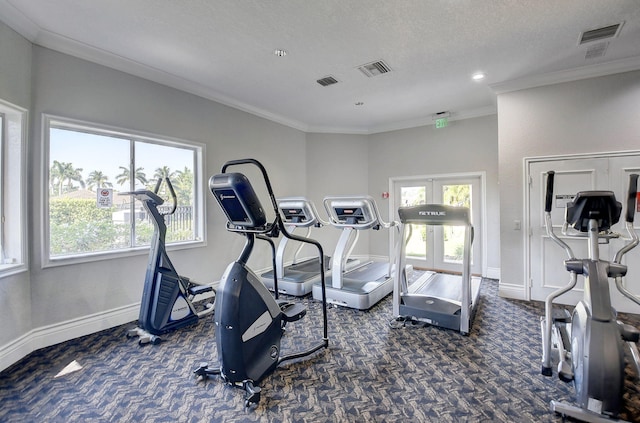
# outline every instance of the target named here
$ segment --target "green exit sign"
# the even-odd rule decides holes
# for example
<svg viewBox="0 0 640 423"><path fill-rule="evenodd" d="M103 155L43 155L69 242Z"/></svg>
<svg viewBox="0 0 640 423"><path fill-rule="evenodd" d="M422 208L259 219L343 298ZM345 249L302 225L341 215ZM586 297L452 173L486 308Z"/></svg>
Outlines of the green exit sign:
<svg viewBox="0 0 640 423"><path fill-rule="evenodd" d="M444 128L448 126L448 118L444 117L446 118L439 118L435 120L435 128L437 129Z"/></svg>

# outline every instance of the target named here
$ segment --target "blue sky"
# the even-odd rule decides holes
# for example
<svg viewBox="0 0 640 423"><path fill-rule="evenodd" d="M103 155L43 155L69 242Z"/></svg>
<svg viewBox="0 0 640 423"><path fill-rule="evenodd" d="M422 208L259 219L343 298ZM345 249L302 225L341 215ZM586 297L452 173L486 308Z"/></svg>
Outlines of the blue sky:
<svg viewBox="0 0 640 423"><path fill-rule="evenodd" d="M106 174L116 190L129 190L128 186L120 186L116 184L116 175L123 173L119 166L129 167L130 145L130 139L125 139L54 128L50 128L50 144L49 167L55 159L60 162L71 162L75 168L83 168L82 175L85 180L92 171L97 170ZM141 142L136 142L136 168L142 167L148 179L152 179L156 169L167 165L172 171L184 170L185 166L193 171L193 151L186 149ZM138 184L137 188L142 188Z"/></svg>

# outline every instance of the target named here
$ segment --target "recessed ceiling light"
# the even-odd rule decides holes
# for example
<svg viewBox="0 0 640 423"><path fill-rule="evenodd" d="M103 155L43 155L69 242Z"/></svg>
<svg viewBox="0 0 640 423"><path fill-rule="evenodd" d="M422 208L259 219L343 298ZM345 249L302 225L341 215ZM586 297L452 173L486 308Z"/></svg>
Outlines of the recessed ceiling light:
<svg viewBox="0 0 640 423"><path fill-rule="evenodd" d="M480 81L484 79L485 78L485 74L481 72L478 72L472 75L472 79L475 81Z"/></svg>
<svg viewBox="0 0 640 423"><path fill-rule="evenodd" d="M274 51L274 55L278 56L279 57L283 57L287 55L287 51L283 49L277 49L275 50Z"/></svg>

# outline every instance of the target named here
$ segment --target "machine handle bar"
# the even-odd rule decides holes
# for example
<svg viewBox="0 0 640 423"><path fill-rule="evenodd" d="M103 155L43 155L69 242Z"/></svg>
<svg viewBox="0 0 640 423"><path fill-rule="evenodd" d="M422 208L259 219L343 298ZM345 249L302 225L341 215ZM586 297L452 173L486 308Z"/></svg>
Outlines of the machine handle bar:
<svg viewBox="0 0 640 423"><path fill-rule="evenodd" d="M636 210L637 198L637 190L638 174L631 174L630 177L628 196L627 204L626 221L630 223L633 223Z"/></svg>
<svg viewBox="0 0 640 423"><path fill-rule="evenodd" d="M166 183L170 193L172 201L172 207L170 211L164 214L170 215L174 213L176 211L177 207L177 196L173 187L173 186L168 177L165 177L164 179ZM159 181L161 180L160 178Z"/></svg>
<svg viewBox="0 0 640 423"><path fill-rule="evenodd" d="M552 206L553 193L554 183L554 178L555 172L553 171L548 171L547 174L547 184L546 188L545 207L545 212L551 212Z"/></svg>

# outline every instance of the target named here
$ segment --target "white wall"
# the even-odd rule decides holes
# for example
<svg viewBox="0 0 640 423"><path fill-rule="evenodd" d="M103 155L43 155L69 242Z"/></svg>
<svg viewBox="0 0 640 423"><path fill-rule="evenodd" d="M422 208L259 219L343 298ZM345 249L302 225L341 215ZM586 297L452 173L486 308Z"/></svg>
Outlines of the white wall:
<svg viewBox="0 0 640 423"><path fill-rule="evenodd" d="M29 110L31 103L31 43L0 21L0 98L8 102ZM9 348L5 347L9 342L19 338L31 330L31 305L29 272L23 272L9 277L0 278L0 321L2 325L0 331L0 355L12 355L15 348ZM18 358L21 352L17 350Z"/></svg>
<svg viewBox="0 0 640 423"><path fill-rule="evenodd" d="M640 145L640 71L636 71L523 90L498 95L499 178L500 184L501 294L523 299L525 295L524 266L524 232L514 229L514 220L524 221L523 160L528 157L614 151L637 150Z"/></svg>
<svg viewBox="0 0 640 423"><path fill-rule="evenodd" d="M487 266L497 273L501 262L498 252L500 244L499 234L498 186L497 119L496 115L482 117L451 122L447 128L437 129L433 126L427 126L372 135L370 139L369 166L369 191L376 199L382 214L388 219L388 200L381 199L381 193L389 190L389 178L396 177L486 171L487 225ZM372 255L388 255L388 237L376 236L370 246Z"/></svg>

